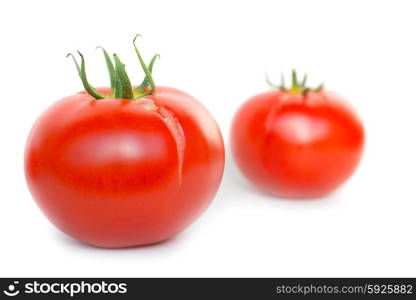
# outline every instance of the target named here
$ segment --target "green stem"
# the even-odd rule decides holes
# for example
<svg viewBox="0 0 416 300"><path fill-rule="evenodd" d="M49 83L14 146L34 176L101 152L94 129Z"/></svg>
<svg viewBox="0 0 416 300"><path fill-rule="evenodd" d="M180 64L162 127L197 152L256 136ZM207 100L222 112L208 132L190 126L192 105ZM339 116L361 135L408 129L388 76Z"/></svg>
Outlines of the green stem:
<svg viewBox="0 0 416 300"><path fill-rule="evenodd" d="M68 57L66 58L70 57L72 58L74 63L76 66L79 77L81 78L81 71L80 67L73 54L72 53L68 53L66 57Z"/></svg>
<svg viewBox="0 0 416 300"><path fill-rule="evenodd" d="M96 49L102 49L108 71L110 79L111 88L113 92L116 88L117 82L117 75L112 61L108 53L103 47L99 46L97 46Z"/></svg>
<svg viewBox="0 0 416 300"><path fill-rule="evenodd" d="M148 77L145 77L141 84L133 91L139 95L143 93L150 83L148 79ZM157 58L160 58L160 55L156 53L150 62L148 67L150 72L152 74L153 66Z"/></svg>
<svg viewBox="0 0 416 300"><path fill-rule="evenodd" d="M309 93L314 92L318 92L322 90L324 86L322 84L315 88L310 88L306 85L308 77L305 73L301 81L298 80L297 73L295 69L292 69L291 74L291 83L292 85L289 90L285 85L285 81L283 73L281 75L281 82L279 86L274 84L271 82L266 73L266 82L271 88L276 89L282 91L288 92L301 95L306 95Z"/></svg>
<svg viewBox="0 0 416 300"><path fill-rule="evenodd" d="M303 81L302 79L301 87L305 88L307 80L307 74L304 74Z"/></svg>
<svg viewBox="0 0 416 300"><path fill-rule="evenodd" d="M272 82L271 82L267 73L267 72L265 73L266 83L273 89L281 89L281 86L276 85Z"/></svg>
<svg viewBox="0 0 416 300"><path fill-rule="evenodd" d="M87 92L96 99L104 99L107 97L106 96L100 93L93 87L88 83L85 67L85 61L83 55L78 50L78 53L81 58L81 68L72 54L68 54L66 57L71 56L75 63L80 77L84 87Z"/></svg>
<svg viewBox="0 0 416 300"><path fill-rule="evenodd" d="M136 45L136 39L141 35L137 34L133 40L133 44L135 49L135 51L140 62L142 68L145 74L145 77L148 81L150 85L150 87L149 91L143 93L143 91L139 96L140 98L154 93L156 87L152 76L151 72L148 67L145 63Z"/></svg>
<svg viewBox="0 0 416 300"><path fill-rule="evenodd" d="M296 70L294 69L292 69L292 89L296 89L297 90L299 86L298 83Z"/></svg>
<svg viewBox="0 0 416 300"><path fill-rule="evenodd" d="M113 54L113 56L115 64L115 69L118 77L122 92L121 93L122 98L129 99L133 99L133 95L132 86L129 78L126 71L125 70L125 65L122 63L117 54Z"/></svg>
<svg viewBox="0 0 416 300"><path fill-rule="evenodd" d="M152 74L154 63L160 57L159 53L153 56L147 67L135 43L137 38L140 35L136 35L133 41L134 48L140 62L140 64L145 74L145 77L140 85L134 90L133 89L128 75L125 69L125 65L121 61L117 54L114 54L112 58L110 56L104 48L100 46L96 48L102 49L110 79L112 95L103 95L88 83L85 67L85 61L83 55L78 51L81 58L81 64L79 64L73 54L69 54L66 56L72 58L76 66L78 74L87 93L96 99L121 98L132 100L136 100L154 93L156 86Z"/></svg>

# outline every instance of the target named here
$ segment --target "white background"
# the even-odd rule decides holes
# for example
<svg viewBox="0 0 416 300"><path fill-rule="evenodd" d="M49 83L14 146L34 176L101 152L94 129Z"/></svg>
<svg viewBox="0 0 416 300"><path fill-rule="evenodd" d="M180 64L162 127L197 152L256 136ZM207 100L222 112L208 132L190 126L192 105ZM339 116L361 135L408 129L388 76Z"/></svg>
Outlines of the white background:
<svg viewBox="0 0 416 300"><path fill-rule="evenodd" d="M414 1L200 1L119 1L2 1L0 5L1 54L0 73L1 98L0 121L1 146L0 165L1 198L0 203L0 276L416 276L416 212L416 5ZM223 182L217 196L208 210L199 220L176 238L158 245L121 250L97 249L80 243L58 232L38 210L27 189L23 171L23 150L28 131L38 115L56 100L82 89L73 64L65 55L70 51L81 50L86 56L90 80L96 85L108 85L102 54L93 49L102 44L111 52L118 52L135 82L143 78L131 42L135 33L142 33L139 45L148 60L156 51L162 54L155 68L155 78L158 84L176 87L193 95L205 104L217 120L227 142L230 121L238 106L249 97L267 89L264 79L265 70L277 81L281 71L289 72L292 67L307 72L313 83L325 82L327 88L343 95L354 105L365 123L367 138L364 159L354 176L333 195L319 200L286 200L266 196L251 186L239 173L228 154Z"/></svg>

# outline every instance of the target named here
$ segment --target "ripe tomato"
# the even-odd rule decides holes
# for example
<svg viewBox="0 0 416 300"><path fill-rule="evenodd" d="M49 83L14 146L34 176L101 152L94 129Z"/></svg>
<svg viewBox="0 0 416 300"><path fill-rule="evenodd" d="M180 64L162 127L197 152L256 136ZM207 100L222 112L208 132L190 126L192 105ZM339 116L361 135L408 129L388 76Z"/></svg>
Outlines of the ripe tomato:
<svg viewBox="0 0 416 300"><path fill-rule="evenodd" d="M332 191L345 181L355 170L359 162L363 151L364 139L364 130L361 122L356 115L339 96L320 88L313 90L306 87L306 76L301 84L297 79L296 72L292 73L292 89L287 89L283 82L276 90L260 94L251 98L240 107L233 120L231 131L231 142L232 152L237 164L245 176L258 187L277 196L293 198L312 198L324 196Z"/></svg>
<svg viewBox="0 0 416 300"><path fill-rule="evenodd" d="M43 113L35 123L27 141L25 157L25 170L29 188L38 205L53 224L67 234L86 243L103 247L124 247L148 244L168 239L181 231L196 219L209 205L216 193L223 173L224 153L222 138L216 123L205 108L191 96L177 89L151 86L153 82L148 67L144 66L146 77L141 89L132 91L135 96L138 90L140 98L134 99L113 96L122 90L124 96L130 92L122 87L127 81L122 78L124 65L118 63L115 56L115 69L110 70L113 62L107 60L114 88L93 89L86 80L84 59L79 71L87 90L91 90L95 96L82 92L58 101ZM97 97L108 98L97 101Z"/></svg>

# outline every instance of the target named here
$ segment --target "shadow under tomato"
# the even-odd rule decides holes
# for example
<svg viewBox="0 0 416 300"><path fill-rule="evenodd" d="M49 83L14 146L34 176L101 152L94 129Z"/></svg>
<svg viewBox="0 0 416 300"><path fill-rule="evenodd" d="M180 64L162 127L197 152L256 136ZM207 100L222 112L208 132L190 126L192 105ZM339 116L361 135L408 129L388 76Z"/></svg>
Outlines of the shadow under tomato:
<svg viewBox="0 0 416 300"><path fill-rule="evenodd" d="M162 248L167 247L176 243L187 233L183 232L169 239L153 243L144 245L125 247L116 247L112 248L108 247L101 247L92 245L78 240L69 236L64 233L57 230L53 230L57 239L68 246L80 249L87 250L110 251L127 251L144 249L155 248Z"/></svg>
<svg viewBox="0 0 416 300"><path fill-rule="evenodd" d="M298 197L280 197L266 191L254 187L257 191L257 192L261 194L266 198L275 201L284 201L298 203L305 203L320 202L333 201L336 197L338 193L338 189L326 195L319 197L309 197L311 198L305 197L302 198Z"/></svg>

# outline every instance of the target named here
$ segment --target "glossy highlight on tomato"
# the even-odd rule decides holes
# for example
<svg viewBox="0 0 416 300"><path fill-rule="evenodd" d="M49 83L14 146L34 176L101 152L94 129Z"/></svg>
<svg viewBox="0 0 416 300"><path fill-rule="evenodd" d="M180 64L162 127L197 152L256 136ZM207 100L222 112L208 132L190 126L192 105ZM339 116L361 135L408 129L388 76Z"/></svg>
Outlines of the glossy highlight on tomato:
<svg viewBox="0 0 416 300"><path fill-rule="evenodd" d="M43 113L35 123L28 138L25 155L25 169L28 186L37 204L52 223L65 233L86 243L102 247L126 247L156 243L170 238L185 229L207 208L214 197L221 181L224 163L224 151L222 137L215 121L204 107L191 96L177 89L159 86L148 86L154 83L147 68L142 90L134 89L132 95L139 95L138 99L114 97L115 93L127 95L126 82L118 83L125 65L116 63L112 74L116 79L112 88L93 89L93 94L82 92L59 100ZM78 68L81 77L85 66L84 60L82 66Z"/></svg>
<svg viewBox="0 0 416 300"><path fill-rule="evenodd" d="M240 107L233 120L231 131L231 147L234 158L239 168L246 177L259 188L269 193L280 197L297 198L315 198L324 196L331 192L343 183L355 170L361 158L364 145L364 128L359 118L341 97L320 87L314 90L306 88L306 76L302 83L298 82L295 71L292 75L292 88L286 89L283 84L272 91L259 94L251 98Z"/></svg>

